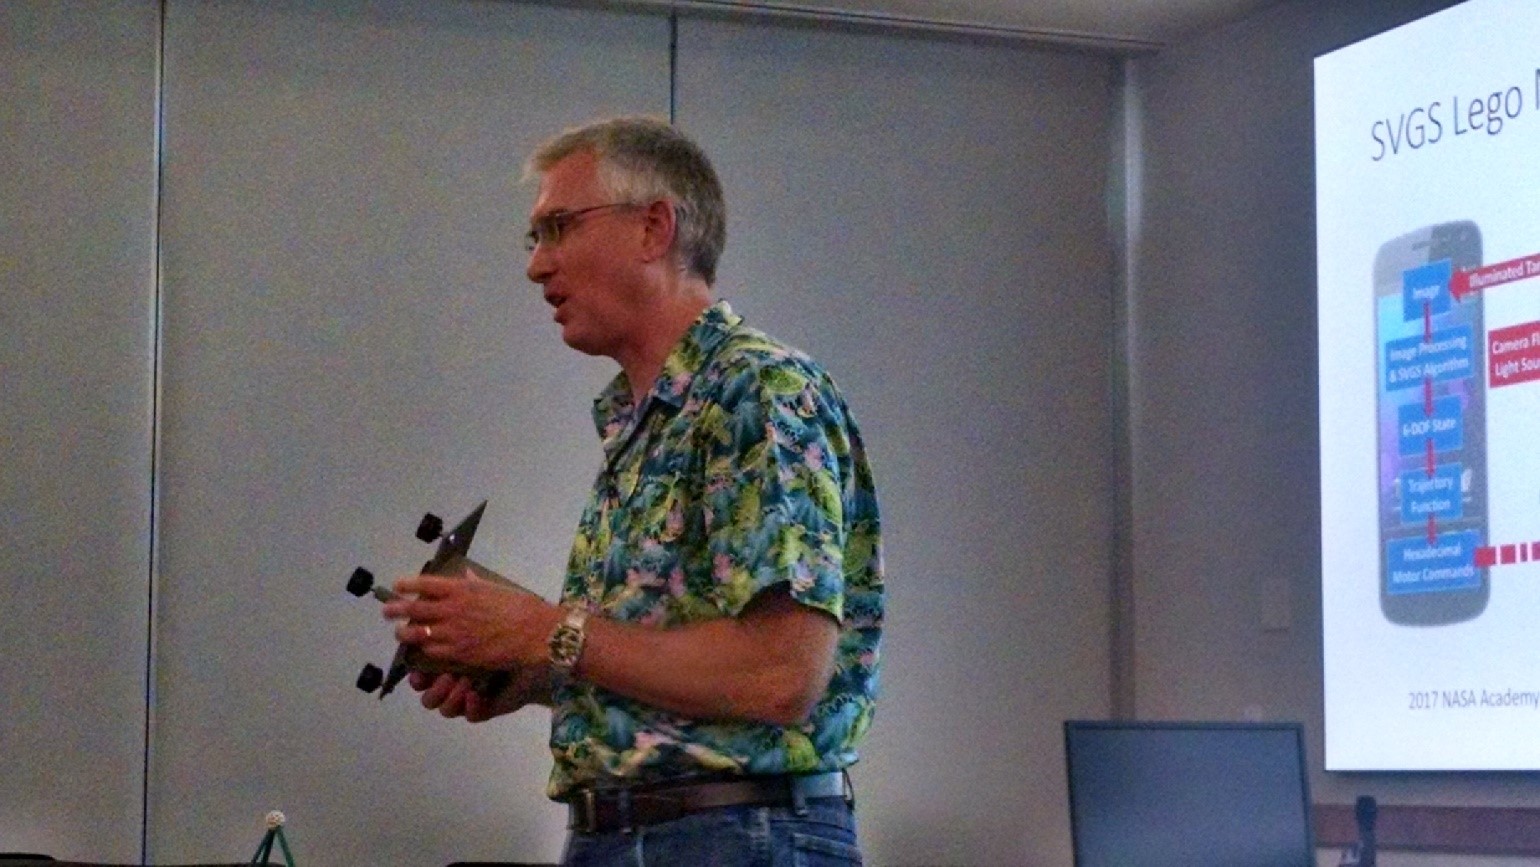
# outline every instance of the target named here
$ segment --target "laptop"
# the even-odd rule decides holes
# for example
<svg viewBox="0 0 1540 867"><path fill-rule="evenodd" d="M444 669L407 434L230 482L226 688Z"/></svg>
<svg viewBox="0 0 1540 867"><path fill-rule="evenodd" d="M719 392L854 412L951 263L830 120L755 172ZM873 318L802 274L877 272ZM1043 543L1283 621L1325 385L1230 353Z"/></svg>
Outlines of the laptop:
<svg viewBox="0 0 1540 867"><path fill-rule="evenodd" d="M1076 867L1316 867L1302 725L1296 723L1164 722L1070 720L1064 724L1072 837Z"/></svg>

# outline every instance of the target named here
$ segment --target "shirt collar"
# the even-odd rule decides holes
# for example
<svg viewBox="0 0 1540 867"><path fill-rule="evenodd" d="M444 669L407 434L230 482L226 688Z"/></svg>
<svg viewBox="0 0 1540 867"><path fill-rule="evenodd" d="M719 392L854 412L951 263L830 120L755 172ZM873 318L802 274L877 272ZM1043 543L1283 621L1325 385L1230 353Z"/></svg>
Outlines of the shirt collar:
<svg viewBox="0 0 1540 867"><path fill-rule="evenodd" d="M742 321L725 300L718 300L704 310L666 358L661 371L643 402L643 407L659 401L677 410L682 406L695 377L715 350ZM629 381L622 370L595 399L593 406L593 420L601 438L608 442L635 421Z"/></svg>

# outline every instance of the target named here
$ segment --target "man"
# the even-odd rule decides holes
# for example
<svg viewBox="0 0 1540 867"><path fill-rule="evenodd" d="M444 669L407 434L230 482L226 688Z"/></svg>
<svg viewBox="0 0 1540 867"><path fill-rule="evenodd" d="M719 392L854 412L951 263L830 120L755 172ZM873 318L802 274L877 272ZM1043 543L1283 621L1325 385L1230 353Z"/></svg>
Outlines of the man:
<svg viewBox="0 0 1540 867"><path fill-rule="evenodd" d="M711 290L725 239L725 206L716 174L700 149L665 122L626 117L568 131L537 149L525 171L540 182L531 216L529 278L541 285L565 343L581 352L614 358L622 370L594 403L605 459L577 531L559 606L479 580L417 576L395 584L407 598L384 607L400 638L433 658L516 673L511 687L498 696L480 696L466 678L412 676L425 706L477 723L533 702L551 705L554 766L547 794L570 805L566 864L790 864L795 846L830 864L859 860L847 769L871 720L877 684L883 593L878 507L859 431L834 384L811 359L748 327Z"/></svg>

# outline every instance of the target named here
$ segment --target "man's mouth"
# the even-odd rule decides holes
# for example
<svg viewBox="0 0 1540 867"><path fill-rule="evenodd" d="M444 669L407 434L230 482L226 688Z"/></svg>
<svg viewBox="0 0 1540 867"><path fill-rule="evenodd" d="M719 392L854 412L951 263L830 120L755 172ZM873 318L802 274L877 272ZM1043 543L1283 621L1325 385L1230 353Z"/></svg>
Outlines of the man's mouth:
<svg viewBox="0 0 1540 867"><path fill-rule="evenodd" d="M544 299L553 309L553 319L559 323L561 322L562 314L562 308L566 300L564 296L553 294L547 294Z"/></svg>

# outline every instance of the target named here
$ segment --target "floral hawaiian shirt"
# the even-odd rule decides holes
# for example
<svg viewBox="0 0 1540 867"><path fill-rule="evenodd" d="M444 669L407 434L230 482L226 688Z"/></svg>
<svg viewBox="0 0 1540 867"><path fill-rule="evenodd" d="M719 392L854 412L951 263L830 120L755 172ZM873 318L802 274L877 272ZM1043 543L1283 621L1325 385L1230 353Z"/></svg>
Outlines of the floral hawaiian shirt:
<svg viewBox="0 0 1540 867"><path fill-rule="evenodd" d="M836 669L828 689L806 721L796 725L690 720L576 680L555 689L551 744L555 763L547 794L561 800L575 787L627 785L713 773L771 774L831 771L854 763L857 746L871 723L878 686L878 654L884 606L879 514L872 476L855 422L830 377L807 356L745 326L724 301L708 307L672 352L652 390L638 409L622 372L595 401L594 414L606 457L576 533L562 595L612 619L665 627L736 615L762 590L784 584L797 602L830 613L840 624Z"/></svg>

